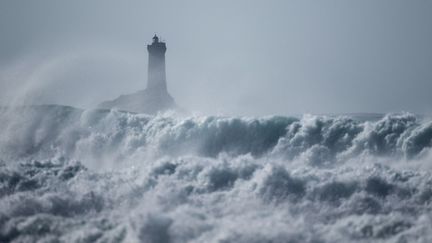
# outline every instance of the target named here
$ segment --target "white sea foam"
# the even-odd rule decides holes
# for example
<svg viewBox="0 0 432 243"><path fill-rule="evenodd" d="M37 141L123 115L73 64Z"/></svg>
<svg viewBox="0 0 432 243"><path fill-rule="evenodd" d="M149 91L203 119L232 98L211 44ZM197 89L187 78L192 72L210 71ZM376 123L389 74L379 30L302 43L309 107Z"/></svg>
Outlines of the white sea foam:
<svg viewBox="0 0 432 243"><path fill-rule="evenodd" d="M390 114L377 121L361 121L347 117L305 116L301 118L275 117L250 118L232 117L178 117L167 115L150 116L107 110L83 110L59 106L34 106L0 109L0 241L24 241L107 242L344 242L351 241L428 242L432 241L431 226L432 180L431 171L432 121L409 114Z"/></svg>

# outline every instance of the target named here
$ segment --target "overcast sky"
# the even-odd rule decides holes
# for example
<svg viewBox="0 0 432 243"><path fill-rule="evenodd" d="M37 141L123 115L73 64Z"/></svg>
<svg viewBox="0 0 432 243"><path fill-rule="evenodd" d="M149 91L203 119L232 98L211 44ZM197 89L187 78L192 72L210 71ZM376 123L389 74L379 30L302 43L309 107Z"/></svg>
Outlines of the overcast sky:
<svg viewBox="0 0 432 243"><path fill-rule="evenodd" d="M206 1L134 1L120 0L116 1L2 0L0 4L0 103L4 105L19 101L34 103L54 103L89 108L104 100L145 88L147 76L147 45L156 32L167 44L167 78L169 91L180 105L190 110L210 114L266 115L273 114L372 112L406 111L429 114L432 110L432 0L378 0L274 1L228 0Z"/></svg>

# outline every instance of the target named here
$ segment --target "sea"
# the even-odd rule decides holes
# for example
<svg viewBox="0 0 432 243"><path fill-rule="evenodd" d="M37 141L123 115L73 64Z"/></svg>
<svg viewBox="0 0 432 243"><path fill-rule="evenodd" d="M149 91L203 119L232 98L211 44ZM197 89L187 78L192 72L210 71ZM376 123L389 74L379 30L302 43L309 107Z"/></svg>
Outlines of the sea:
<svg viewBox="0 0 432 243"><path fill-rule="evenodd" d="M56 105L0 107L0 242L206 242L237 243L272 242L432 242L432 118L409 113L333 115L267 116L260 117L183 115L168 113L149 115L111 110L88 110Z"/></svg>

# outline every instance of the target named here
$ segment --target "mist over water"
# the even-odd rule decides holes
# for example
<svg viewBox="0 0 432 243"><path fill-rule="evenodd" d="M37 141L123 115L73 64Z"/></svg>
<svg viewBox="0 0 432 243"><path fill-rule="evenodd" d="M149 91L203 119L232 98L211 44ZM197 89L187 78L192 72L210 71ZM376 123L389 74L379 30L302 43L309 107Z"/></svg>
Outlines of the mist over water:
<svg viewBox="0 0 432 243"><path fill-rule="evenodd" d="M168 113L154 116L107 110L82 110L70 107L52 105L2 108L0 112L0 168L0 241L22 241L109 242L341 242L354 241L427 242L432 239L430 214L432 201L431 172L432 120L407 113L385 115L381 118L306 115L299 118L278 116L260 117L187 116L181 117Z"/></svg>
<svg viewBox="0 0 432 243"><path fill-rule="evenodd" d="M142 242L155 243L212 242L224 243L349 242L432 242L432 95L432 27L432 1L377 0L279 1L228 0L208 1L185 0L179 1L44 0L32 1L0 1L0 242ZM146 90L149 61L147 45L156 33L166 45L166 62L157 62L156 74L163 70L163 93ZM137 114L159 111L169 107L174 110L154 115ZM161 105L168 96L170 106Z"/></svg>
<svg viewBox="0 0 432 243"><path fill-rule="evenodd" d="M145 88L147 76L147 46L155 33L167 44L166 56L168 91L182 107L207 114L254 115L371 112L382 113L408 111L417 114L431 114L432 66L432 32L430 26L432 19L432 2L419 0L410 1L398 0L367 0L351 2L336 0L328 2L316 2L285 0L259 1L249 0L206 2L191 0L144 1L134 0L123 2L108 0L61 2L53 0L40 0L35 2L18 1L0 1L0 105L9 105L11 100L27 104L59 104L91 109L101 102Z"/></svg>

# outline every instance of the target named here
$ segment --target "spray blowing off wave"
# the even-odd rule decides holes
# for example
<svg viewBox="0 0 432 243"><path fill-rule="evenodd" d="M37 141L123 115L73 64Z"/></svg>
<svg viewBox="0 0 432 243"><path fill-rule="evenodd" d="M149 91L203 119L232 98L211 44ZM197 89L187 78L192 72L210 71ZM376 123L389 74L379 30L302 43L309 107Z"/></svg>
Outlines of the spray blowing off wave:
<svg viewBox="0 0 432 243"><path fill-rule="evenodd" d="M0 222L0 241L24 241L28 240L80 242L318 242L374 241L426 242L432 239L430 217L432 201L432 177L427 165L431 158L432 136L432 121L409 114L387 115L376 121L362 121L348 117L305 116L300 119L283 117L242 118L224 117L177 117L169 115L149 116L115 111L101 110L86 111L63 106L35 106L4 109L0 111Z"/></svg>

